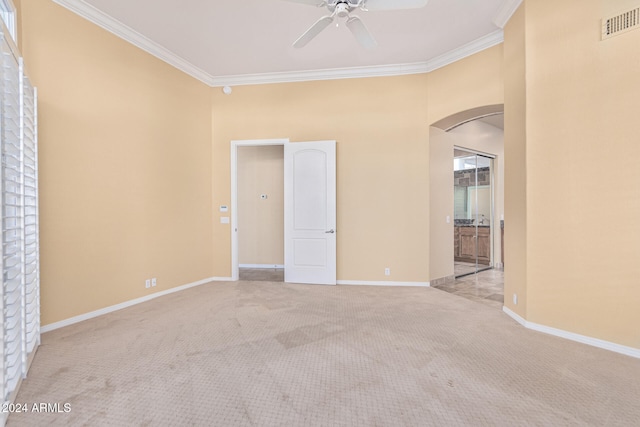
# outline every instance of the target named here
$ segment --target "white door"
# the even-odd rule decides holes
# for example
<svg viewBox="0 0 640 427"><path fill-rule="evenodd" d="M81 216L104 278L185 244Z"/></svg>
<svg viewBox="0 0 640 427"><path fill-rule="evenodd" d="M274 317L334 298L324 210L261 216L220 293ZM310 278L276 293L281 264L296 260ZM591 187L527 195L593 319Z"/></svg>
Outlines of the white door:
<svg viewBox="0 0 640 427"><path fill-rule="evenodd" d="M285 180L285 282L336 285L336 141L322 141L317 142L289 143L284 146Z"/></svg>

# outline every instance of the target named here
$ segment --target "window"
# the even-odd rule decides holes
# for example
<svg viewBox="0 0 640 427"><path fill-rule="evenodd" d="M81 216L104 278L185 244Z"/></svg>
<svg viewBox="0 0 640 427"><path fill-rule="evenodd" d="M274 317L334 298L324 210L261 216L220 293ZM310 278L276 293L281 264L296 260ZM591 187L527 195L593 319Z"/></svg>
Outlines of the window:
<svg viewBox="0 0 640 427"><path fill-rule="evenodd" d="M13 39L13 41L17 43L17 18L16 9L12 1L13 0L0 0L0 15L5 26Z"/></svg>

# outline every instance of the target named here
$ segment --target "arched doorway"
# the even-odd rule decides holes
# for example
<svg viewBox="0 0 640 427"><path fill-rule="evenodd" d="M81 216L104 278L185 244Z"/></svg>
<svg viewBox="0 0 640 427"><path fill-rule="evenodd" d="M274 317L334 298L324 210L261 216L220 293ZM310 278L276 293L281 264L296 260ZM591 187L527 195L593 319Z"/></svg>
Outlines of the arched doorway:
<svg viewBox="0 0 640 427"><path fill-rule="evenodd" d="M458 293L464 288L470 290L474 299L490 298L489 304L501 308L503 303L503 251L504 189L504 125L503 104L475 108L457 113L433 123L430 132L430 256L431 286ZM481 275L475 274L486 269L496 269ZM465 286L454 286L463 279ZM485 284L488 289L477 289ZM467 273L473 276L462 279ZM470 283L483 280L487 283Z"/></svg>

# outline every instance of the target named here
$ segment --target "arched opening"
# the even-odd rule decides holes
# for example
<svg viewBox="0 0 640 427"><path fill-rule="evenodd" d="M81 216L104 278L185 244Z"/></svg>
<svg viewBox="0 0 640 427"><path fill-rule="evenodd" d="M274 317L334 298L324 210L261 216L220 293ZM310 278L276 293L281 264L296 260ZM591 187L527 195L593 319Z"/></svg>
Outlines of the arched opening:
<svg viewBox="0 0 640 427"><path fill-rule="evenodd" d="M479 120L483 120L497 125L496 117L502 117L504 113L504 104L495 104L486 106L478 107L453 114L434 123L431 126L442 130L448 132L460 126L473 121Z"/></svg>
<svg viewBox="0 0 640 427"><path fill-rule="evenodd" d="M430 283L434 287L449 291L501 309L503 304L503 285L504 249L503 240L504 204L504 106L500 104L474 108L451 115L432 124L430 132Z"/></svg>

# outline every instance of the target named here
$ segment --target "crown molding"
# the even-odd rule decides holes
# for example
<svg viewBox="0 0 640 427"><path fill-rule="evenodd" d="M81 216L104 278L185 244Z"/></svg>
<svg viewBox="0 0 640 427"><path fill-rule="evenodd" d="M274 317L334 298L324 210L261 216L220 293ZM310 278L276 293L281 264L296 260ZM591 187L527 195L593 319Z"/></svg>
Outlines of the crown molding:
<svg viewBox="0 0 640 427"><path fill-rule="evenodd" d="M213 76L127 26L82 0L51 0L54 2L143 50L200 81L212 87L250 85L358 78L395 76L428 73L503 42L504 35L502 30L498 30L428 61L415 63L360 67L302 71L220 76ZM519 3L523 0L506 0L504 4Z"/></svg>
<svg viewBox="0 0 640 427"><path fill-rule="evenodd" d="M427 72L427 62L423 63L401 64L374 66L315 70L287 72L236 75L222 76L213 78L212 83L212 87L267 84L301 82L323 80L333 80L354 78L392 76L414 74L418 74Z"/></svg>
<svg viewBox="0 0 640 427"><path fill-rule="evenodd" d="M501 29L496 31L428 61L415 63L332 69L256 74L236 75L213 77L210 83L212 87L284 83L325 80L331 80L355 78L395 76L428 73L503 42L504 34Z"/></svg>
<svg viewBox="0 0 640 427"><path fill-rule="evenodd" d="M504 0L503 4L494 18L493 22L500 28L504 28L509 20L524 0Z"/></svg>
<svg viewBox="0 0 640 427"><path fill-rule="evenodd" d="M428 72L430 72L448 65L492 47L504 42L504 33L502 29L493 32L435 58L428 61L429 67Z"/></svg>
<svg viewBox="0 0 640 427"><path fill-rule="evenodd" d="M128 42L156 57L161 60L210 86L211 86L212 76L160 45L151 40L82 0L51 0L54 2Z"/></svg>

